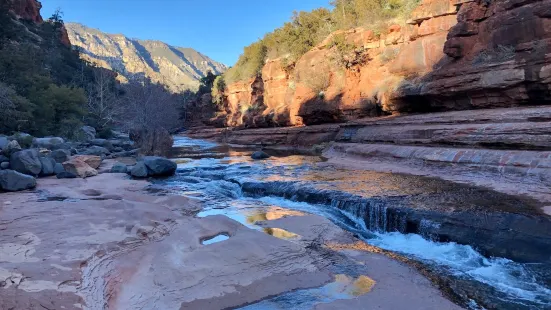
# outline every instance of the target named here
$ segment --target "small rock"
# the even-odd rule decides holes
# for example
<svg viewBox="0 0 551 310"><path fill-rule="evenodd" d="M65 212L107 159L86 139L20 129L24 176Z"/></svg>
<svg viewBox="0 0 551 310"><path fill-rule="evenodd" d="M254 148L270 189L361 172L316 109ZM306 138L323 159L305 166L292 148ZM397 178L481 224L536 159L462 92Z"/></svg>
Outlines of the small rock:
<svg viewBox="0 0 551 310"><path fill-rule="evenodd" d="M77 155L72 158L80 160L84 162L94 169L98 169L100 166L102 162L102 158L100 156L88 155Z"/></svg>
<svg viewBox="0 0 551 310"><path fill-rule="evenodd" d="M59 149L52 151L50 155L57 163L62 163L68 160L71 155L71 154L70 150L62 149Z"/></svg>
<svg viewBox="0 0 551 310"><path fill-rule="evenodd" d="M133 177L140 178L146 178L148 175L148 170L144 162L139 162L131 169L130 173Z"/></svg>
<svg viewBox="0 0 551 310"><path fill-rule="evenodd" d="M9 158L3 155L0 155L0 163L7 162L9 162Z"/></svg>
<svg viewBox="0 0 551 310"><path fill-rule="evenodd" d="M90 147L85 149L81 152L79 154L85 155L89 155L102 156L106 155L110 153L110 151L104 147L98 146L92 146Z"/></svg>
<svg viewBox="0 0 551 310"><path fill-rule="evenodd" d="M126 165L121 163L117 163L113 165L110 172L113 173L122 173L126 174L128 171L128 169Z"/></svg>
<svg viewBox="0 0 551 310"><path fill-rule="evenodd" d="M257 160L261 160L270 158L270 155L269 155L262 151L256 151L258 152L254 152L251 156L252 159Z"/></svg>
<svg viewBox="0 0 551 310"><path fill-rule="evenodd" d="M73 174L79 177L84 178L90 177L98 175L98 171L91 167L85 162L74 158L62 164L66 172L72 173Z"/></svg>
<svg viewBox="0 0 551 310"><path fill-rule="evenodd" d="M42 165L42 169L40 173L40 176L49 176L54 175L54 168L56 163L54 159L49 157L40 157L40 161Z"/></svg>
<svg viewBox="0 0 551 310"><path fill-rule="evenodd" d="M4 170L9 168L10 166L9 162L3 162L1 163L0 164L0 168Z"/></svg>
<svg viewBox="0 0 551 310"><path fill-rule="evenodd" d="M9 142L8 138L4 136L0 136L0 151L4 149L7 145Z"/></svg>
<svg viewBox="0 0 551 310"><path fill-rule="evenodd" d="M37 183L35 178L31 176L23 174L13 170L2 170L0 173L0 189L7 191L18 191L35 188Z"/></svg>
<svg viewBox="0 0 551 310"><path fill-rule="evenodd" d="M65 170L62 164L60 163L56 163L54 167L54 173L57 175L63 172L65 172Z"/></svg>
<svg viewBox="0 0 551 310"><path fill-rule="evenodd" d="M112 150L113 148L113 146L110 141L109 141L105 139L95 139L91 141L88 142L91 144L97 146L103 147L109 150Z"/></svg>
<svg viewBox="0 0 551 310"><path fill-rule="evenodd" d="M177 164L170 160L162 157L148 156L143 158L144 163L148 169L149 176L169 176L174 175L177 168Z"/></svg>
<svg viewBox="0 0 551 310"><path fill-rule="evenodd" d="M59 173L55 176L59 179L71 179L78 178L76 177L78 176L73 173L65 171Z"/></svg>
<svg viewBox="0 0 551 310"><path fill-rule="evenodd" d="M65 142L63 138L57 137L48 137L46 138L34 138L32 143L33 147L38 148L45 148L51 150L59 148L59 146L63 145Z"/></svg>
<svg viewBox="0 0 551 310"><path fill-rule="evenodd" d="M18 172L34 176L38 175L42 170L42 164L40 160L38 151L35 149L27 149L29 150L24 150L13 153L10 158L10 165L12 169Z"/></svg>
<svg viewBox="0 0 551 310"><path fill-rule="evenodd" d="M17 141L18 140L11 140L3 150L3 152L6 156L10 156L14 153L23 150Z"/></svg>

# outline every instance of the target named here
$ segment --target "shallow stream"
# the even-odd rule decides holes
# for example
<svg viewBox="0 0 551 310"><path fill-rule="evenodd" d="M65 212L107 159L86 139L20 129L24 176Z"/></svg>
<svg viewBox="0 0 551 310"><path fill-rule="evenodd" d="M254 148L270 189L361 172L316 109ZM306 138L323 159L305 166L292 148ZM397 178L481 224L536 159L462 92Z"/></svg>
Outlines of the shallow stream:
<svg viewBox="0 0 551 310"><path fill-rule="evenodd" d="M295 155L276 156L264 161L254 161L250 158L251 150L181 137L176 137L174 155L178 163L177 175L166 180L159 181L152 186L202 200L206 207L198 216L220 214L225 215L251 228L261 230L277 237L291 240L296 237L293 232L263 228L255 224L259 221L274 219L279 216L303 212L321 215L371 245L399 254L426 267L444 283L462 306L477 309L551 309L551 280L546 262L520 263L490 254L501 253L498 249L471 246L471 242L460 244L453 242L456 228L443 234L439 216L450 209L473 212L483 209L490 209L483 216L503 215L525 213L530 215L533 211L520 200L509 201L506 197L494 192L421 177L364 171L352 171L334 168L325 164L320 157ZM311 309L315 304L337 299L354 298L347 285L357 280L357 275L341 275L335 282L320 288L289 293L246 307L246 309L285 309L290 300L299 309ZM515 258L519 254L503 250Z"/></svg>

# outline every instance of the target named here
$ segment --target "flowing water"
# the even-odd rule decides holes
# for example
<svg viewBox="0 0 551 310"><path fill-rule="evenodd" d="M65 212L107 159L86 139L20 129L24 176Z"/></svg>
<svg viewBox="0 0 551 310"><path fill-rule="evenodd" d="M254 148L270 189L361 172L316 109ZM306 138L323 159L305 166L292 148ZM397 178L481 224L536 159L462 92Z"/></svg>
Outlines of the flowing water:
<svg viewBox="0 0 551 310"><path fill-rule="evenodd" d="M469 208L475 210L481 206L490 205L497 212L516 212L518 201L507 205L502 197L494 193L426 178L365 171L351 171L333 168L324 164L321 158L314 156L289 155L273 157L264 161L254 161L250 159L251 150L181 137L176 137L174 156L178 163L177 175L152 186L202 200L206 207L198 216L223 214L251 228L260 230L279 238L292 240L297 237L293 232L262 228L255 222L306 213L322 215L369 244L404 256L418 262L440 276L465 306L475 309L491 308L502 309L551 309L551 281L548 264L521 264L505 258L485 256L469 245L450 242L435 233L441 229L437 214L440 208ZM244 309L285 309L285 303L291 301L302 309L310 309L313 305L331 300L354 298L354 285L361 277L360 273L339 275L335 281L321 288L292 292L249 306ZM423 216L413 229L403 210L394 208L405 203L416 206L418 212L409 211L408 216ZM218 236L213 242L222 242L227 236Z"/></svg>

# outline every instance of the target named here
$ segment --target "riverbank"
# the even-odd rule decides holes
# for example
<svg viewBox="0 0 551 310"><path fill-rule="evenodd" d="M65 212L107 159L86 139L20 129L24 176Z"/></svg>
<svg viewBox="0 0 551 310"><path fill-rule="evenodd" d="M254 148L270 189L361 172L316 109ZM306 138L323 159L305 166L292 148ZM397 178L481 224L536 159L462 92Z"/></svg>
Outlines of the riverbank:
<svg viewBox="0 0 551 310"><path fill-rule="evenodd" d="M193 138L206 139L269 150L290 150L313 154L322 154L332 164L345 168L392 172L435 177L450 181L489 188L507 194L525 196L539 201L541 212L551 216L551 145L548 138L551 134L551 107L526 107L524 108L476 110L371 118L345 123L313 126L253 129L226 129L202 128L189 130L186 135Z"/></svg>
<svg viewBox="0 0 551 310"><path fill-rule="evenodd" d="M150 189L149 182L133 180L122 174L103 174L87 179L39 178L36 190L0 194L1 230L0 273L0 309L137 309L222 309L243 306L290 292L320 288L314 293L325 292L326 299L319 303L318 308L344 309L368 307L427 309L460 309L449 301L425 278L412 268L381 254L350 247L359 241L323 217L281 209L258 218L257 224L265 230L253 229L227 217L218 215L202 217L194 216L204 207L197 200ZM206 240L221 234L228 236L227 240L207 245L201 244ZM325 243L336 244L337 252L324 247ZM105 161L102 168L112 165L112 161ZM354 265L354 275L348 269Z"/></svg>

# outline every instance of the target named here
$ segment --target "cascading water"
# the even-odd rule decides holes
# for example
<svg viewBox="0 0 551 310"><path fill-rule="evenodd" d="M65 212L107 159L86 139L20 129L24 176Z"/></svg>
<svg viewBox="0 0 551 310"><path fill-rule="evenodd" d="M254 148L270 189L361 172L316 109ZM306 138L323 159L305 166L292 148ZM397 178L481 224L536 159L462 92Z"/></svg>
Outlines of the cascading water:
<svg viewBox="0 0 551 310"><path fill-rule="evenodd" d="M422 263L451 279L454 291L473 309L478 308L477 303L502 309L543 309L551 307L551 289L544 283L550 283L550 275L544 264L521 264L502 258L489 258L482 255L471 246L442 241L455 237L450 235L450 227L462 221L467 211L450 213L454 220L446 222L440 213L424 205L424 200L417 211L408 207L420 197L442 192L440 182L411 177L355 171L338 171L320 165L320 158L300 156L275 157L267 161L252 162L249 157L250 152L230 149L210 142L179 138L174 142L178 149L175 156L194 159L180 161L178 175L155 186L202 199L207 207L203 215L224 214L253 228L246 216L253 210L272 206L322 215L374 246L399 253ZM455 188L451 188L441 201L435 201L434 205L449 204Z"/></svg>

